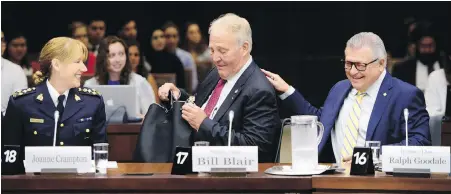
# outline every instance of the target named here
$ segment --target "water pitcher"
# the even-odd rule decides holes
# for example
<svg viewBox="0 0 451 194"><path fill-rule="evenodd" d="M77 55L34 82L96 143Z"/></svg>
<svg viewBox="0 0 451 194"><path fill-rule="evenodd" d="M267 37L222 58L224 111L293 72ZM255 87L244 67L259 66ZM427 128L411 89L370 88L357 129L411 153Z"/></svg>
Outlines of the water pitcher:
<svg viewBox="0 0 451 194"><path fill-rule="evenodd" d="M292 154L292 169L298 171L310 171L316 168L318 164L318 146L320 143L323 135L324 129L323 124L317 121L317 116L309 115L299 115L295 116L292 116L291 119L286 119L283 121L290 120L291 122L291 132ZM320 129L318 134L318 125Z"/></svg>

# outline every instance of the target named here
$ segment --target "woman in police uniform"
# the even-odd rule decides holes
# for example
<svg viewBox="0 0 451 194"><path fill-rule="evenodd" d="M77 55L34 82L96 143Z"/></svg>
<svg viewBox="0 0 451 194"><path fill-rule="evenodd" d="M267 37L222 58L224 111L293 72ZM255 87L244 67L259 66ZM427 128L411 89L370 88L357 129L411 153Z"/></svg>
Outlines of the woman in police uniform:
<svg viewBox="0 0 451 194"><path fill-rule="evenodd" d="M10 97L5 116L2 121L2 153L7 150L15 149L19 153L13 168L1 168L4 171L8 169L17 173L23 172L24 146L53 146L53 136L56 135L56 146L90 146L94 143L107 142L106 133L105 106L102 98L98 92L92 89L84 88L80 88L80 79L83 72L87 71L85 64L83 62L87 57L88 51L85 45L81 42L74 39L63 37L58 37L50 40L43 48L40 53L39 62L41 66L41 71L35 74L34 79L37 86L17 91ZM10 166L4 166L4 161L2 157L2 167L12 167ZM54 128L57 124L57 131L54 135ZM12 164L12 160L7 160Z"/></svg>

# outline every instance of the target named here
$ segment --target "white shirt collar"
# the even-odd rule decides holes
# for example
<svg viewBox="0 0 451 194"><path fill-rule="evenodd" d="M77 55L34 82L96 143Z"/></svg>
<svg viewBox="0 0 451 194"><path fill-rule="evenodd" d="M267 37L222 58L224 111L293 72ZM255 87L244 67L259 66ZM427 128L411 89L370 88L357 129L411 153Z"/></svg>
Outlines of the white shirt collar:
<svg viewBox="0 0 451 194"><path fill-rule="evenodd" d="M55 108L58 104L58 98L60 95L58 91L52 86L48 80L47 78L46 84L51 98L55 106ZM64 99L63 104L65 107L68 97L69 90L67 90L62 94L65 95L65 101Z"/></svg>
<svg viewBox="0 0 451 194"><path fill-rule="evenodd" d="M248 60L245 64L235 75L229 76L229 78L227 78L227 82L230 83L235 83L244 72L250 65L251 64L253 59L251 55Z"/></svg>
<svg viewBox="0 0 451 194"><path fill-rule="evenodd" d="M369 97L374 98L376 97L382 83L383 79L384 79L386 74L386 70L384 68L384 70L375 82L365 91ZM352 90L352 94L355 95L356 95L358 91L357 90L353 88Z"/></svg>

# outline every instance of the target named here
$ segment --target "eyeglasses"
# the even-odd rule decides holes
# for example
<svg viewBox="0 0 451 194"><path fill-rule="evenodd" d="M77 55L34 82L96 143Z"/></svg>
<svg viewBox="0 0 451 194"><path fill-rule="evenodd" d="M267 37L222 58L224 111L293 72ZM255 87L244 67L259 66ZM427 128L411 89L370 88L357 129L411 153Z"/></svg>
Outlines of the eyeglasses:
<svg viewBox="0 0 451 194"><path fill-rule="evenodd" d="M345 64L345 69L349 71L352 69L352 66L356 66L354 67L359 71L365 71L368 65L369 65L377 61L379 59L377 58L372 61L368 63L356 62L346 61L343 59L342 58L342 62L346 63Z"/></svg>

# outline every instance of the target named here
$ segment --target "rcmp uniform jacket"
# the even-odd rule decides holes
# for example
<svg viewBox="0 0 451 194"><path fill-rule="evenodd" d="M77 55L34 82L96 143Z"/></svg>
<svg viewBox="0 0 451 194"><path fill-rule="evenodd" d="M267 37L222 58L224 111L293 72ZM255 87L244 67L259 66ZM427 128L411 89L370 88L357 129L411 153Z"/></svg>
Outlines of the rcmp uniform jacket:
<svg viewBox="0 0 451 194"><path fill-rule="evenodd" d="M54 127L55 125L54 114L56 109L44 80L42 83L35 87L17 91L10 98L5 116L2 120L2 128L1 132L2 144L2 154L8 146L17 147L20 154L17 159L21 164L24 159L24 146L53 146ZM106 127L105 105L102 96L95 90L87 88L73 88L70 89L64 111L58 122L56 146L91 146L95 143L100 143L107 142ZM2 159L2 166L4 164ZM22 168L24 166L19 164Z"/></svg>

